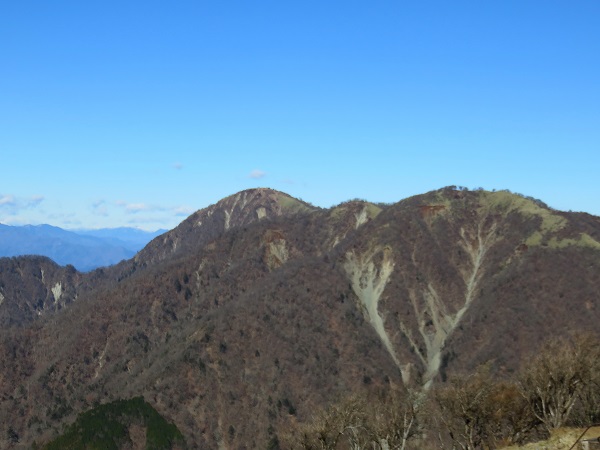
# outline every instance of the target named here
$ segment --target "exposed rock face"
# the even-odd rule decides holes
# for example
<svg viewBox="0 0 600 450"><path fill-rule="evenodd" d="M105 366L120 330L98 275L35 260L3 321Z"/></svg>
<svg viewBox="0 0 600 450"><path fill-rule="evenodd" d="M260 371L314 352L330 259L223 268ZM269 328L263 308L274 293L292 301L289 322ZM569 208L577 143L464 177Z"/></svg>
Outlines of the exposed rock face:
<svg viewBox="0 0 600 450"><path fill-rule="evenodd" d="M344 267L351 281L352 288L359 300L366 318L374 329L393 360L400 370L405 383L410 383L410 374L404 370L397 356L384 325L384 321L379 311L379 300L392 273L394 265L390 254L391 250L387 248L381 251L372 248L369 253L362 255L357 255L353 252L347 253ZM376 253L382 253L382 259L377 268L373 260Z"/></svg>
<svg viewBox="0 0 600 450"><path fill-rule="evenodd" d="M18 433L24 446L47 440L53 431L95 402L143 395L164 417L175 422L194 448L265 448L288 423L305 420L315 409L350 391L404 383L425 390L456 370L469 370L490 359L498 372L515 370L521 358L549 336L580 330L597 331L600 317L600 219L589 215L562 213L548 209L541 203L505 192L469 192L447 188L385 206L359 201L347 202L330 209L318 209L274 190L258 189L241 192L193 214L178 227L154 240L133 259L110 268L83 274L41 258L2 259L0 263L0 420Z"/></svg>
<svg viewBox="0 0 600 450"><path fill-rule="evenodd" d="M288 261L289 257L289 251L287 242L284 236L281 232L270 230L268 230L264 237L265 241L265 262L270 271L280 267Z"/></svg>
<svg viewBox="0 0 600 450"><path fill-rule="evenodd" d="M82 274L76 272L73 267L60 267L45 256L44 257L0 258L0 325L5 326L23 324L31 321L40 316L57 311L76 300L80 289L85 289L81 284Z"/></svg>

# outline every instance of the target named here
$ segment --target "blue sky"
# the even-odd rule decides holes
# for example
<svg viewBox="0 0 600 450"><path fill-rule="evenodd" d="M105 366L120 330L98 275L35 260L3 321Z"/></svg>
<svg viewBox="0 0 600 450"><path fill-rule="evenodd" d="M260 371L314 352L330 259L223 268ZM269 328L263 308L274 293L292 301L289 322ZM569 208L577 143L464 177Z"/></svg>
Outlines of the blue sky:
<svg viewBox="0 0 600 450"><path fill-rule="evenodd" d="M171 228L192 212L240 190L258 186L275 188L324 208L354 197L387 203L448 185L510 190L541 199L554 208L600 214L600 3L596 0L567 2L550 0L486 2L436 1L176 1L22 1L0 4L0 222L5 224L46 223L67 228L133 226L146 229Z"/></svg>

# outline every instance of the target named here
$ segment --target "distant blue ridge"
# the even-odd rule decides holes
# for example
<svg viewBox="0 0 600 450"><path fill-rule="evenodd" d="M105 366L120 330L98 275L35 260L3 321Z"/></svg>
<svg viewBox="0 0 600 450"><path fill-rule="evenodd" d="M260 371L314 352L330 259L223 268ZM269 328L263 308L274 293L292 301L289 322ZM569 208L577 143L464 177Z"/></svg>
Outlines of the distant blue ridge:
<svg viewBox="0 0 600 450"><path fill-rule="evenodd" d="M88 271L101 267L113 265L125 259L131 258L149 242L157 236L165 232L166 230L151 232L126 227L110 229L84 230L67 230L46 224L38 225L12 226L0 224L0 257L9 257L27 255L40 255L49 257L60 265L72 265L79 271Z"/></svg>

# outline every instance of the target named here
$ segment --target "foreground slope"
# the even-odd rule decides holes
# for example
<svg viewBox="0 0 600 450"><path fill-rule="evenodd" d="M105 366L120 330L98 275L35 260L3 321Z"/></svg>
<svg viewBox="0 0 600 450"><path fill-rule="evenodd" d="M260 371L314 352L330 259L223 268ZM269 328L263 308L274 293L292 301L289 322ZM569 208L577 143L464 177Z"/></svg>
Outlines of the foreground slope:
<svg viewBox="0 0 600 450"><path fill-rule="evenodd" d="M46 306L27 319L2 330L0 345L0 419L19 435L21 445L50 438L58 427L95 403L142 396L165 417L176 424L193 448L266 448L288 424L306 419L313 410L349 392L403 384L425 389L455 371L468 370L491 358L498 373L513 371L524 356L550 335L597 329L600 250L600 219L589 215L555 212L541 203L505 192L468 191L446 188L383 207L364 202L348 202L329 209L318 209L277 191L258 189L238 193L192 215L177 228L156 239L133 259L107 270L71 276L72 300L59 309ZM30 278L6 278L2 269L0 293L5 292L0 314L32 301L17 293L30 283Z"/></svg>

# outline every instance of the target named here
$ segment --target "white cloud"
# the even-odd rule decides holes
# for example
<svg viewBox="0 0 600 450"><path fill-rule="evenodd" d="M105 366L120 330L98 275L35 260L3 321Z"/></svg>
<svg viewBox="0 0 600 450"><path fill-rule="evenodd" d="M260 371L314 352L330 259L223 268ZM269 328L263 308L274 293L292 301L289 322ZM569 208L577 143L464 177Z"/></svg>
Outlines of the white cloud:
<svg viewBox="0 0 600 450"><path fill-rule="evenodd" d="M16 225L48 223L48 220L44 218L44 213L43 208L39 206L43 201L44 197L39 195L28 197L21 197L10 194L0 194L0 222L5 224Z"/></svg>
<svg viewBox="0 0 600 450"><path fill-rule="evenodd" d="M14 205L15 203L15 197L12 195L1 195L0 198L0 205Z"/></svg>
<svg viewBox="0 0 600 450"><path fill-rule="evenodd" d="M133 203L125 205L125 208L127 212L136 213L142 211L146 211L155 208L152 208L148 205L144 203Z"/></svg>
<svg viewBox="0 0 600 450"><path fill-rule="evenodd" d="M24 208L29 209L37 207L39 204L43 202L44 198L43 196L34 196L29 199L26 199L24 203Z"/></svg>
<svg viewBox="0 0 600 450"><path fill-rule="evenodd" d="M154 231L158 229L170 229L175 227L181 220L174 220L174 216L166 217L159 215L152 215L135 215L129 216L127 220L121 225L124 226L131 226L148 231Z"/></svg>
<svg viewBox="0 0 600 450"><path fill-rule="evenodd" d="M44 197L40 195L29 197L16 197L13 195L7 194L9 195L0 195L0 205L5 211L8 210L12 214L17 214L20 210L31 209L37 207L44 199Z"/></svg>
<svg viewBox="0 0 600 450"><path fill-rule="evenodd" d="M94 205L99 208L108 207L111 222L120 221L110 226L135 226L147 230L155 230L161 228L171 229L179 223L182 219L187 217L193 213L195 209L186 205L160 205L142 202L129 202L122 200L106 204L102 201L98 201ZM111 210L110 205L118 207Z"/></svg>
<svg viewBox="0 0 600 450"><path fill-rule="evenodd" d="M92 204L92 212L97 215L99 216L106 217L109 215L108 212L108 206L105 200L98 200Z"/></svg>
<svg viewBox="0 0 600 450"><path fill-rule="evenodd" d="M137 212L147 210L149 209L149 206L143 203L136 203L132 204L128 204L126 207L127 210L131 212Z"/></svg>
<svg viewBox="0 0 600 450"><path fill-rule="evenodd" d="M174 212L176 216L184 216L186 217L190 215L195 211L193 208L185 206L181 206L173 208L173 212Z"/></svg>
<svg viewBox="0 0 600 450"><path fill-rule="evenodd" d="M16 216L8 216L4 217L0 217L0 223L4 224L5 225L16 226L20 226L28 224L30 224L27 220L22 217Z"/></svg>
<svg viewBox="0 0 600 450"><path fill-rule="evenodd" d="M167 209L161 206L153 205L141 202L135 203L130 203L120 200L115 203L120 207L124 208L125 212L129 214L133 214L141 212L159 212L164 211Z"/></svg>
<svg viewBox="0 0 600 450"><path fill-rule="evenodd" d="M254 169L249 175L250 178L256 179L260 179L266 176L266 172L263 171L258 169Z"/></svg>

